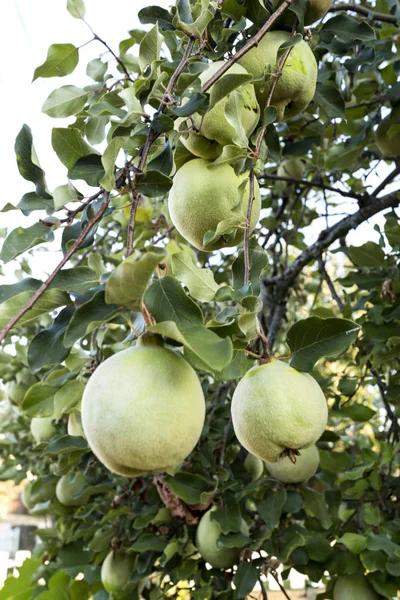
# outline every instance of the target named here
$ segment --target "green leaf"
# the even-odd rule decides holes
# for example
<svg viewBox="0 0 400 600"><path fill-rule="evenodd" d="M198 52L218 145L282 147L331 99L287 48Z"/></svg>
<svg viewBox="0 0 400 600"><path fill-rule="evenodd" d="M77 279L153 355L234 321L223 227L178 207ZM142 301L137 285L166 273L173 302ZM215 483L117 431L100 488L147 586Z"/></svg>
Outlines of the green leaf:
<svg viewBox="0 0 400 600"><path fill-rule="evenodd" d="M195 264L191 253L187 250L183 250L172 255L171 260L173 273L189 290L190 295L197 300L201 302L211 302L214 298L219 286L215 281L213 273L210 269L202 268L198 268Z"/></svg>
<svg viewBox="0 0 400 600"><path fill-rule="evenodd" d="M217 509L211 513L211 521L216 521L218 524L223 534L227 534L231 532L241 532L242 518L239 506L234 504L230 506L223 506Z"/></svg>
<svg viewBox="0 0 400 600"><path fill-rule="evenodd" d="M104 175L104 170L101 157L97 154L90 154L92 155L85 156L77 160L73 167L68 172L68 177L73 180L80 179L84 180L89 186L97 187L100 185L100 181Z"/></svg>
<svg viewBox="0 0 400 600"><path fill-rule="evenodd" d="M86 70L86 74L93 79L98 82L102 82L107 71L107 64L102 62L102 60L98 58L95 58L88 63Z"/></svg>
<svg viewBox="0 0 400 600"><path fill-rule="evenodd" d="M46 61L40 66L35 69L33 80L34 81L38 78L61 77L65 76L73 72L79 61L79 50L73 44L54 44L49 47Z"/></svg>
<svg viewBox="0 0 400 600"><path fill-rule="evenodd" d="M109 143L101 159L104 169L104 175L99 183L102 187L108 191L112 191L115 187L115 162L120 151L122 146L122 138L116 137Z"/></svg>
<svg viewBox="0 0 400 600"><path fill-rule="evenodd" d="M174 27L172 23L172 15L165 9L158 6L147 6L139 11L138 16L140 23L145 24L157 24L162 30L169 31L173 31Z"/></svg>
<svg viewBox="0 0 400 600"><path fill-rule="evenodd" d="M80 306L75 312L65 333L64 343L67 347L71 347L75 342L83 337L98 326L111 320L121 311L120 307L105 302L105 291L98 291L91 299Z"/></svg>
<svg viewBox="0 0 400 600"><path fill-rule="evenodd" d="M370 42L377 38L374 29L364 20L359 21L349 16L342 14L331 18L323 25L319 31L319 34L322 41L329 44L335 36L340 40L344 42L351 42L355 45L357 41L364 42Z"/></svg>
<svg viewBox="0 0 400 600"><path fill-rule="evenodd" d="M69 413L71 408L77 405L81 401L85 385L82 381L76 380L65 382L65 384L56 392L54 399L54 418L58 420L65 414Z"/></svg>
<svg viewBox="0 0 400 600"><path fill-rule="evenodd" d="M172 179L169 177L158 171L152 171L148 170L143 175L139 175L137 178L136 188L139 193L149 197L156 197L164 195L172 188Z"/></svg>
<svg viewBox="0 0 400 600"><path fill-rule="evenodd" d="M173 113L180 118L185 118L190 116L196 112L201 110L205 110L208 106L208 96L200 92L193 92L189 98L189 100L180 106L171 108Z"/></svg>
<svg viewBox="0 0 400 600"><path fill-rule="evenodd" d="M323 109L326 115L330 118L345 118L345 103L338 89L334 85L317 82L315 95L313 101Z"/></svg>
<svg viewBox="0 0 400 600"><path fill-rule="evenodd" d="M46 291L35 303L33 307L24 314L18 321L18 326L24 325L33 321L39 317L61 306L65 306L71 304L69 296L60 290L54 289ZM6 301L0 305L0 328L4 327L13 316L32 298L32 291L24 291Z"/></svg>
<svg viewBox="0 0 400 600"><path fill-rule="evenodd" d="M368 534L367 546L368 550L375 551L382 551L386 553L390 558L400 558L400 545L395 543L386 536L373 533Z"/></svg>
<svg viewBox="0 0 400 600"><path fill-rule="evenodd" d="M80 112L83 108L87 100L88 92L75 86L67 85L53 91L49 96L42 107L42 111L50 117L59 118L70 116Z"/></svg>
<svg viewBox="0 0 400 600"><path fill-rule="evenodd" d="M165 253L147 252L138 259L136 255L132 255L122 262L111 274L106 283L105 294L105 300L107 304L113 304L125 307L132 310L139 310L142 297L148 285L151 276L157 265L163 261Z"/></svg>
<svg viewBox="0 0 400 600"><path fill-rule="evenodd" d="M366 549L367 545L367 537L363 535L352 533L346 532L341 537L337 539L337 543L341 543L345 545L351 552L355 554L359 554Z"/></svg>
<svg viewBox="0 0 400 600"><path fill-rule="evenodd" d="M332 519L329 513L327 504L325 499L324 494L315 491L309 488L303 488L302 493L305 505L305 509L313 515L319 520L321 524L324 529L329 529L332 524Z"/></svg>
<svg viewBox="0 0 400 600"><path fill-rule="evenodd" d="M55 456L59 454L68 453L77 451L88 450L88 445L85 439L81 437L77 436L72 436L67 435L60 437L53 442L48 445L43 453L45 455L53 455Z"/></svg>
<svg viewBox="0 0 400 600"><path fill-rule="evenodd" d="M58 315L50 328L40 331L32 340L28 349L28 363L32 372L36 372L45 366L49 366L61 363L69 353L69 349L65 348L63 341L64 334L74 311L74 307L66 307Z"/></svg>
<svg viewBox="0 0 400 600"><path fill-rule="evenodd" d="M255 238L252 238L249 243L249 254L250 274L251 290L254 295L258 295L260 292L260 277L263 270L268 265L268 256L266 251L260 246ZM232 266L232 287L237 291L241 290L244 284L245 267L244 266L244 251L240 250Z"/></svg>
<svg viewBox="0 0 400 600"><path fill-rule="evenodd" d="M56 187L53 193L53 201L54 209L57 211L64 207L68 202L75 202L81 199L83 197L69 181L68 184Z"/></svg>
<svg viewBox="0 0 400 600"><path fill-rule="evenodd" d="M374 242L368 242L358 247L350 246L348 250L350 259L356 264L360 266L369 267L375 267L377 268L383 266L385 262L385 254L383 250L379 245Z"/></svg>
<svg viewBox="0 0 400 600"><path fill-rule="evenodd" d="M0 286L0 304L24 291L35 291L41 286L42 282L36 279L30 278L26 278L14 284L4 285Z"/></svg>
<svg viewBox="0 0 400 600"><path fill-rule="evenodd" d="M174 278L170 276L165 276L155 281L154 281L146 291L144 297L144 301L147 307L158 323L164 321L174 321L180 329L190 328L195 325L203 325L203 315L199 306L187 296L179 282Z"/></svg>
<svg viewBox="0 0 400 600"><path fill-rule="evenodd" d="M51 195L46 193L40 195L35 192L29 192L23 195L16 208L20 209L24 215L28 215L32 212L36 210L46 210L47 214L51 214L53 211L53 199ZM2 212L6 212L7 205L0 211Z"/></svg>
<svg viewBox="0 0 400 600"><path fill-rule="evenodd" d="M158 24L156 23L153 28L149 30L143 38L140 44L139 49L139 65L143 73L147 66L151 66L154 61L158 61L160 57L161 44L163 40L163 36L159 33Z"/></svg>
<svg viewBox="0 0 400 600"><path fill-rule="evenodd" d="M165 477L165 481L171 488L173 492L187 504L206 504L209 499L214 493L214 491L210 490L210 482L199 474L194 474L179 472L174 477L170 476Z"/></svg>
<svg viewBox="0 0 400 600"><path fill-rule="evenodd" d="M289 330L287 336L287 341L292 353L290 363L292 367L300 371L306 372L310 372L313 368L316 362L323 356L336 357L345 351L350 345L354 343L360 330L360 326L354 322L347 319L331 318L323 319L319 317L310 317L294 324Z"/></svg>
<svg viewBox="0 0 400 600"><path fill-rule="evenodd" d="M41 196L46 193L46 188L45 175L39 164L33 144L33 140L31 130L27 125L23 125L16 138L14 149L16 154L17 163L19 171L23 178L36 184L36 192Z"/></svg>
<svg viewBox="0 0 400 600"><path fill-rule="evenodd" d="M400 225L397 216L395 212L384 215L386 220L384 228L385 234L388 240L389 244L393 247L400 244Z"/></svg>
<svg viewBox="0 0 400 600"><path fill-rule="evenodd" d="M52 146L63 165L69 169L72 168L79 158L91 154L95 154L96 152L83 138L81 133L78 129L72 128L53 128L52 133Z"/></svg>
<svg viewBox="0 0 400 600"><path fill-rule="evenodd" d="M94 287L98 285L99 281L91 269L87 267L72 267L74 268L60 270L55 277L51 285L53 287L76 294L84 294Z"/></svg>
<svg viewBox="0 0 400 600"><path fill-rule="evenodd" d="M54 396L57 390L54 386L39 382L30 387L26 393L23 401L22 408L23 413L30 418L37 417L52 417L54 410Z"/></svg>
<svg viewBox="0 0 400 600"><path fill-rule="evenodd" d="M144 533L132 544L131 549L136 552L140 552L155 551L159 553L163 551L166 546L168 542L167 539L159 535L148 533Z"/></svg>
<svg viewBox="0 0 400 600"><path fill-rule="evenodd" d="M67 0L67 9L71 15L75 18L80 19L84 19L85 13L85 9L84 0Z"/></svg>
<svg viewBox="0 0 400 600"><path fill-rule="evenodd" d="M4 242L0 255L0 257L5 263L9 262L25 251L37 245L47 241L52 241L54 238L54 234L52 228L44 224L39 222L25 229L21 227L14 229L8 236Z"/></svg>
<svg viewBox="0 0 400 600"><path fill-rule="evenodd" d="M234 91L229 96L225 106L225 116L228 122L234 130L233 143L242 148L246 148L248 145L248 138L243 125L243 121L242 117L244 108L244 99L240 91Z"/></svg>
<svg viewBox="0 0 400 600"><path fill-rule="evenodd" d="M211 88L210 93L210 101L208 109L209 110L218 102L222 99L227 96L236 89L248 83L252 80L252 76L246 73L228 73L219 78Z"/></svg>
<svg viewBox="0 0 400 600"><path fill-rule="evenodd" d="M7 577L4 583L4 586L0 592L0 596L1 600L30 600L34 591L37 586L33 576L42 563L41 559L31 557L33 558L26 558L21 567L15 567L18 572L18 577Z"/></svg>
<svg viewBox="0 0 400 600"><path fill-rule="evenodd" d="M248 596L253 590L258 579L259 572L255 565L251 563L247 562L242 562L238 567L233 579L233 582L236 588L235 593L235 598L247 598Z"/></svg>
<svg viewBox="0 0 400 600"><path fill-rule="evenodd" d="M340 415L351 419L356 422L365 422L370 420L376 413L376 411L367 406L358 403L354 403L347 406L340 410Z"/></svg>
<svg viewBox="0 0 400 600"><path fill-rule="evenodd" d="M274 491L269 489L263 500L259 503L258 508L261 517L265 523L268 529L273 530L279 522L287 497L285 488Z"/></svg>

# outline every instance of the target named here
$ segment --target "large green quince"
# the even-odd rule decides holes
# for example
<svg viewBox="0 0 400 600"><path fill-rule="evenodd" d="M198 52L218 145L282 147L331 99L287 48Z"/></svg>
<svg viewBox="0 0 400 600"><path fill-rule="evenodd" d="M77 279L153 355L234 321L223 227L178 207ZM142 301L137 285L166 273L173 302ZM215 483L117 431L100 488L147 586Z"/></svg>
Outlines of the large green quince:
<svg viewBox="0 0 400 600"><path fill-rule="evenodd" d="M120 591L129 581L133 568L133 562L132 558L122 552L115 552L111 551L106 557L102 565L101 572L101 581L106 591L110 594Z"/></svg>
<svg viewBox="0 0 400 600"><path fill-rule="evenodd" d="M251 453L268 462L275 462L288 455L293 457L294 451L309 447L317 441L325 429L328 413L327 404L321 388L311 375L297 371L284 362L276 360L269 363L251 368L240 381L234 393L231 406L232 418L235 433L240 443Z"/></svg>
<svg viewBox="0 0 400 600"><path fill-rule="evenodd" d="M292 461L289 457L284 457L281 461L273 463L266 463L267 469L272 476L274 478L284 483L302 483L308 481L317 471L319 463L319 453L318 449L314 444L308 448L303 449L299 451L299 455L295 456Z"/></svg>
<svg viewBox="0 0 400 600"><path fill-rule="evenodd" d="M400 111L397 111L395 115L391 114L384 118L380 123L376 131L376 143L383 156L396 157L400 156Z"/></svg>
<svg viewBox="0 0 400 600"><path fill-rule="evenodd" d="M192 154L201 158L214 159L221 155L224 146L236 144L243 147L236 130L239 125L247 138L251 135L257 125L260 115L260 111L255 92L254 87L250 82L242 85L220 100L203 116L197 113L191 116L190 128L197 130L181 135L181 141ZM202 85L215 74L224 63L223 61L217 61L210 64L207 70L202 73L199 78ZM222 78L234 74L248 74L245 68L235 62ZM226 112L226 107L233 101L240 106L240 111L235 110ZM232 121L229 116L232 112L239 122ZM180 128L182 128L182 122L179 122ZM187 125L188 121L183 121Z"/></svg>
<svg viewBox="0 0 400 600"><path fill-rule="evenodd" d="M215 568L224 569L231 567L238 562L240 554L240 549L236 548L220 547L217 546L217 541L222 532L217 521L211 520L211 515L218 507L213 507L203 515L199 523L196 534L196 545L199 552L205 561ZM241 527L241 531L244 535L248 535L249 531L246 523L242 518Z"/></svg>
<svg viewBox="0 0 400 600"><path fill-rule="evenodd" d="M355 574L353 575L347 575L339 577L335 585L333 596L334 600L379 600L379 596L368 582L365 576L361 574Z"/></svg>
<svg viewBox="0 0 400 600"><path fill-rule="evenodd" d="M187 241L200 250L209 251L239 244L243 240L247 209L249 200L249 188L248 173L237 175L232 167L226 163L218 164L202 159L194 159L181 167L174 177L173 184L169 194L169 210L172 222L178 231ZM250 230L253 231L258 221L261 208L261 198L258 183L255 178L254 199L251 216ZM205 244L204 236L209 233L216 233L210 243Z"/></svg>
<svg viewBox="0 0 400 600"><path fill-rule="evenodd" d="M297 45L293 46L283 68L282 74L275 88L271 101L271 105L276 107L278 121L285 121L304 111L313 98L315 93L318 69L316 60L312 51L306 41L302 40ZM245 67L247 71L261 81L256 81L255 86L256 94L262 112L277 68L279 47L290 38L290 33L286 31L270 31L262 38L259 44L244 55L239 61L241 65Z"/></svg>
<svg viewBox="0 0 400 600"><path fill-rule="evenodd" d="M205 415L205 400L199 380L194 370L179 353L156 345L137 345L114 355L103 362L96 370L89 380L82 399L82 422L84 431L90 447L99 460L112 472L131 477L148 472L162 472L177 466L190 454L200 437Z"/></svg>

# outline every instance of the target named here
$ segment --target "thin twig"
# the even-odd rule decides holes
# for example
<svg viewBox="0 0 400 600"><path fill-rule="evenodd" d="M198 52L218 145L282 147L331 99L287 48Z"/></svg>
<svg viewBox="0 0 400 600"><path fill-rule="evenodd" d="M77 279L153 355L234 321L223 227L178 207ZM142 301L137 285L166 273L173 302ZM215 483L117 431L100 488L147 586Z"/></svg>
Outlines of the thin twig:
<svg viewBox="0 0 400 600"><path fill-rule="evenodd" d="M380 192L400 174L400 165L397 165L388 175L378 186L371 195L376 197Z"/></svg>
<svg viewBox="0 0 400 600"><path fill-rule="evenodd" d="M85 22L88 26L92 32L94 36L94 39L98 41L106 47L107 49L112 55L117 62L121 67L126 76L126 78L130 80L133 84L134 80L131 77L125 65L122 60L118 57L107 43L106 41L101 38L97 35L86 21Z"/></svg>
<svg viewBox="0 0 400 600"><path fill-rule="evenodd" d="M290 176L283 176L267 173L263 173L258 176L258 179L269 179L279 181L284 181L310 187L316 187L324 190L328 190L339 194L343 196L355 199L361 201L365 199L365 195L352 192L348 192L322 183L318 181L312 180L307 180L294 177Z"/></svg>
<svg viewBox="0 0 400 600"><path fill-rule="evenodd" d="M217 80L228 71L230 67L250 50L254 47L258 46L261 40L271 28L273 25L287 8L292 4L294 0L284 0L278 8L268 19L253 38L252 38L241 48L223 64L219 70L208 80L207 80L202 87L202 92L208 91Z"/></svg>
<svg viewBox="0 0 400 600"><path fill-rule="evenodd" d="M223 439L220 452L219 464L222 466L224 465L225 456L225 452L227 443L227 441L232 423L232 416L230 415L227 425L226 425Z"/></svg>
<svg viewBox="0 0 400 600"><path fill-rule="evenodd" d="M325 280L333 297L337 304L339 309L342 310L344 306L343 302L339 296L331 279L326 269L325 263L321 255L318 259L319 270L323 279Z"/></svg>
<svg viewBox="0 0 400 600"><path fill-rule="evenodd" d="M135 221L139 198L138 194L135 189L134 184L130 176L129 169L128 172L128 184L130 189L131 201L130 214L129 219L127 239L127 243L126 258L133 254L133 245L135 225Z"/></svg>
<svg viewBox="0 0 400 600"><path fill-rule="evenodd" d="M268 598L266 590L263 582L261 578L261 575L259 575L259 581L261 589L261 592L263 600L268 600Z"/></svg>
<svg viewBox="0 0 400 600"><path fill-rule="evenodd" d="M244 236L244 283L245 285L249 282L250 278L250 268L249 247L249 243L251 228L251 217L252 209L254 201L254 170L255 169L251 168L249 178L249 199L247 209L246 218L246 222Z"/></svg>
<svg viewBox="0 0 400 600"><path fill-rule="evenodd" d="M284 587L279 580L279 577L276 571L272 569L271 568L270 572L273 577L278 585L281 591L284 595L287 600L291 600Z"/></svg>
<svg viewBox="0 0 400 600"><path fill-rule="evenodd" d="M332 12L345 11L349 10L368 17L372 20L396 24L399 20L394 16L383 13L371 11L369 8L364 7L360 5L352 4L334 4L329 8L328 12Z"/></svg>
<svg viewBox="0 0 400 600"><path fill-rule="evenodd" d="M109 202L109 192L104 192L103 197L103 201L99 210L96 214L85 226L79 236L60 262L46 280L23 307L13 316L0 333L0 343L4 340L9 332L25 313L32 308L37 301L44 293L52 282L57 274L79 248L87 235L96 223L100 221L108 206Z"/></svg>

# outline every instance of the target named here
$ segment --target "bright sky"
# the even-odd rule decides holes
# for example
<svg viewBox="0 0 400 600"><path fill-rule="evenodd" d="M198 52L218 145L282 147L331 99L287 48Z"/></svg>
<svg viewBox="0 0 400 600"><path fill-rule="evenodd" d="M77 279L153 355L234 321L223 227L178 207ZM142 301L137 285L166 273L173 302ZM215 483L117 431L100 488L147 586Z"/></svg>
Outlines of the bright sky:
<svg viewBox="0 0 400 600"><path fill-rule="evenodd" d="M0 77L2 112L2 150L1 163L3 182L8 181L0 200L0 208L7 203L17 204L24 193L33 190L33 184L22 179L17 169L14 151L15 138L24 122L31 127L35 146L41 165L45 171L50 192L58 185L65 184L67 171L59 161L51 146L51 129L57 126L64 127L74 119L53 119L40 112L43 103L52 90L65 84L86 85L90 81L85 73L86 63L105 50L99 42L93 42L80 50L80 62L77 68L71 75L61 78L38 79L32 85L32 77L35 68L44 62L48 48L53 43L71 43L78 47L91 39L91 33L83 22L71 17L66 9L66 0L14 0L6 2L0 2L0 34L3 46L3 58L0 68ZM136 15L140 9L149 4L149 0L115 0L111 3L103 3L98 0L86 0L86 19L96 33L105 40L118 53L118 43L127 35L128 30L140 26ZM24 218L20 212L0 213L0 225L12 228L18 225L27 226L35 222L37 213ZM349 240L357 245L371 239L378 239L372 222L349 235ZM46 255L46 272L60 260L60 254ZM171 0L158 0L153 3L168 8ZM380 170L381 179L390 169L384 164Z"/></svg>

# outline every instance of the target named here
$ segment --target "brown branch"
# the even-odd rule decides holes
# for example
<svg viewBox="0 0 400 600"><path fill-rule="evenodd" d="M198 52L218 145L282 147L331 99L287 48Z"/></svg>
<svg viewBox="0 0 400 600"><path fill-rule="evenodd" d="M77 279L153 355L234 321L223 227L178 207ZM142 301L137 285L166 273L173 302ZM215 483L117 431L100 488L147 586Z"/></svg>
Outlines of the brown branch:
<svg viewBox="0 0 400 600"><path fill-rule="evenodd" d="M390 183L400 174L400 165L399 165L395 167L395 168L378 186L371 195L375 196L379 196L377 195Z"/></svg>
<svg viewBox="0 0 400 600"><path fill-rule="evenodd" d="M121 67L121 68L125 74L127 79L129 79L133 84L134 80L134 79L131 78L130 74L122 60L118 57L107 43L107 42L98 36L93 30L87 22L86 24L88 25L92 32L95 40L99 41L102 45L103 44L112 55L117 62Z"/></svg>
<svg viewBox="0 0 400 600"><path fill-rule="evenodd" d="M217 80L228 71L230 67L250 50L258 45L261 40L288 7L292 4L294 0L284 0L278 8L268 19L253 38L252 38L241 48L221 66L221 67L210 79L206 81L202 87L202 92L208 91Z"/></svg>
<svg viewBox="0 0 400 600"><path fill-rule="evenodd" d="M139 198L138 193L136 192L134 184L130 176L129 169L128 170L128 184L130 189L131 201L129 221L128 227L127 242L126 258L133 254L133 245L135 226L135 221L138 204Z"/></svg>
<svg viewBox="0 0 400 600"><path fill-rule="evenodd" d="M191 55L195 41L195 38L189 38L185 51L177 67L172 75L159 106L158 113L162 113L166 110L167 104L168 99L172 96L173 89L175 86L180 75L183 71L187 64L191 56Z"/></svg>
<svg viewBox="0 0 400 600"><path fill-rule="evenodd" d="M269 179L277 181L285 181L290 183L294 183L310 187L316 187L325 190L331 191L339 194L342 196L352 198L362 202L365 198L365 195L352 192L348 192L322 183L314 180L307 180L289 176L280 176L273 174L263 173L258 176L258 179Z"/></svg>
<svg viewBox="0 0 400 600"><path fill-rule="evenodd" d="M328 273L323 259L321 254L318 260L319 270L323 279L325 280L333 297L337 304L339 309L342 310L344 306L343 302L336 291L335 287Z"/></svg>
<svg viewBox="0 0 400 600"><path fill-rule="evenodd" d="M349 11L355 12L359 14L367 17L372 20L395 24L399 21L395 16L373 11L363 6L354 4L335 4L331 5L328 12Z"/></svg>
<svg viewBox="0 0 400 600"><path fill-rule="evenodd" d="M95 224L99 222L108 207L109 201L109 192L104 192L103 197L103 201L99 210L96 214L85 226L73 245L43 284L39 288L30 299L10 320L5 326L0 334L0 343L4 340L9 332L16 324L25 313L29 311L48 288L57 274L79 248L86 237Z"/></svg>
<svg viewBox="0 0 400 600"><path fill-rule="evenodd" d="M261 592L263 600L268 600L268 598L266 590L263 582L261 578L261 575L259 575L259 581L261 589Z"/></svg>
<svg viewBox="0 0 400 600"><path fill-rule="evenodd" d="M278 573L273 569L271 569L270 572L272 576L275 580L279 587L281 591L287 600L291 600L284 587L281 583L279 579Z"/></svg>
<svg viewBox="0 0 400 600"><path fill-rule="evenodd" d="M251 217L252 209L254 201L254 170L255 169L251 168L249 178L249 199L247 209L246 218L246 222L244 234L244 283L245 285L249 282L250 278L250 266L249 247L249 243L251 228Z"/></svg>

